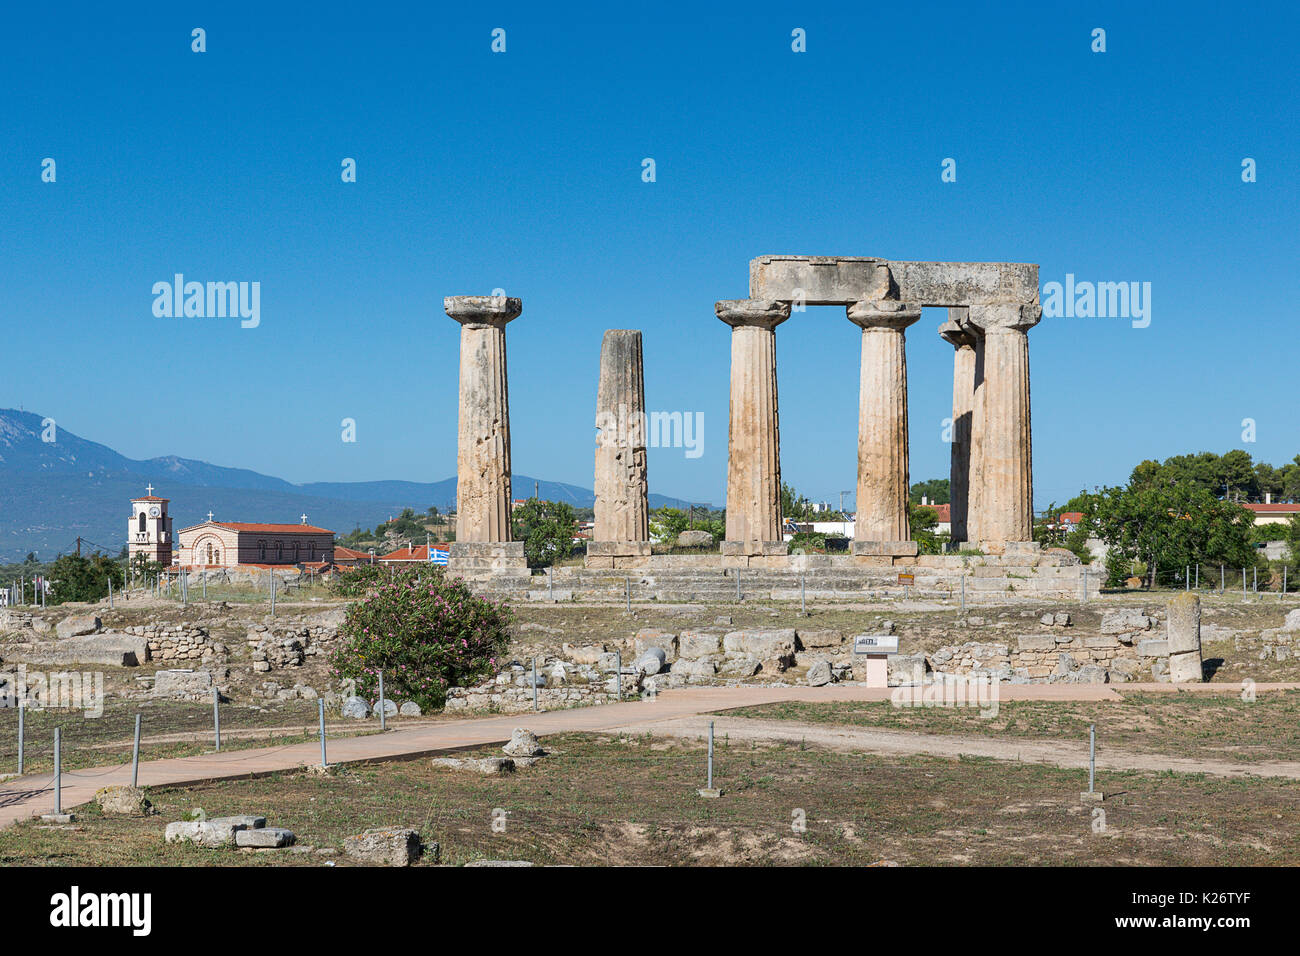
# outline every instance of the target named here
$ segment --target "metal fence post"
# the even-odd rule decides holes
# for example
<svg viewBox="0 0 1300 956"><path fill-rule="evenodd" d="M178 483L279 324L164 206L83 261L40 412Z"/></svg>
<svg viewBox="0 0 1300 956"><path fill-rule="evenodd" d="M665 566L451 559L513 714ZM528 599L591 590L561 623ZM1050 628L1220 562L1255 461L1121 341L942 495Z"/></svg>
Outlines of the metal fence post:
<svg viewBox="0 0 1300 956"><path fill-rule="evenodd" d="M616 651L616 686L617 698L620 702L622 698L621 678L622 674L621 653L621 648Z"/></svg>
<svg viewBox="0 0 1300 956"><path fill-rule="evenodd" d="M963 570L960 581L961 585L961 614L964 616L966 612L966 577L964 569Z"/></svg>
<svg viewBox="0 0 1300 956"><path fill-rule="evenodd" d="M533 710L537 712L539 708L538 701L537 672L536 657L532 657L532 686Z"/></svg>
<svg viewBox="0 0 1300 956"><path fill-rule="evenodd" d="M1220 568L1221 574L1220 594L1222 595L1225 593L1226 583L1226 574L1224 565L1221 564Z"/></svg>
<svg viewBox="0 0 1300 956"><path fill-rule="evenodd" d="M707 790L713 790L714 735L714 721L711 720L709 726L708 751L707 782Z"/></svg>
<svg viewBox="0 0 1300 956"><path fill-rule="evenodd" d="M324 711L324 698L318 698L319 728L321 755L321 768L327 767L326 746L325 718Z"/></svg>
<svg viewBox="0 0 1300 956"><path fill-rule="evenodd" d="M801 573L801 614L806 615L806 573Z"/></svg>
<svg viewBox="0 0 1300 956"><path fill-rule="evenodd" d="M271 608L270 610L271 616L275 616L276 596L276 579L274 571L273 569L270 573L270 594Z"/></svg>
<svg viewBox="0 0 1300 956"><path fill-rule="evenodd" d="M384 691L384 686L383 671L381 668L378 674L379 694L378 706L381 726L381 730L386 730L386 711Z"/></svg>
<svg viewBox="0 0 1300 956"><path fill-rule="evenodd" d="M736 570L736 601L738 604L741 600L741 573L738 567Z"/></svg>
<svg viewBox="0 0 1300 956"><path fill-rule="evenodd" d="M1191 586L1191 570L1189 564L1185 569L1185 590L1190 590Z"/></svg>
<svg viewBox="0 0 1300 956"><path fill-rule="evenodd" d="M219 709L219 691L215 686L213 689L213 709L215 750L219 752L221 747Z"/></svg>
<svg viewBox="0 0 1300 956"><path fill-rule="evenodd" d="M1089 793L1096 793L1095 782L1095 723L1090 726L1090 753L1089 776Z"/></svg>
<svg viewBox="0 0 1300 956"><path fill-rule="evenodd" d="M17 755L18 765L17 773L21 776L24 771L24 738L25 732L24 719L25 703L20 697L17 704L18 708L18 751Z"/></svg>
<svg viewBox="0 0 1300 956"><path fill-rule="evenodd" d="M61 730L56 727L54 733L54 811L56 815L62 813L61 800Z"/></svg>
<svg viewBox="0 0 1300 956"><path fill-rule="evenodd" d="M1246 575L1246 568L1242 567L1242 584L1243 598L1245 598L1247 594Z"/></svg>
<svg viewBox="0 0 1300 956"><path fill-rule="evenodd" d="M138 714L135 715L134 728L134 737L132 759L132 787L138 787L138 771L141 731L141 725L142 715Z"/></svg>
<svg viewBox="0 0 1300 956"><path fill-rule="evenodd" d="M630 576L625 578L625 590L626 612L630 614Z"/></svg>

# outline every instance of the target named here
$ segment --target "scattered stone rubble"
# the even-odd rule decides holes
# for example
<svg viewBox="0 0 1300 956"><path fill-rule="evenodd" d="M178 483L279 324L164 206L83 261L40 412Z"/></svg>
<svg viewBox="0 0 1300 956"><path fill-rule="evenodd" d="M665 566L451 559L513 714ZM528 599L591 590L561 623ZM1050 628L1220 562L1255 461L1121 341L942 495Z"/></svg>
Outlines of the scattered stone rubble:
<svg viewBox="0 0 1300 956"><path fill-rule="evenodd" d="M266 817L254 815L239 815L191 821L179 821L168 824L165 831L165 840L169 843L189 843L207 848L231 846L260 849L288 847L295 842L295 834L286 828L266 827Z"/></svg>

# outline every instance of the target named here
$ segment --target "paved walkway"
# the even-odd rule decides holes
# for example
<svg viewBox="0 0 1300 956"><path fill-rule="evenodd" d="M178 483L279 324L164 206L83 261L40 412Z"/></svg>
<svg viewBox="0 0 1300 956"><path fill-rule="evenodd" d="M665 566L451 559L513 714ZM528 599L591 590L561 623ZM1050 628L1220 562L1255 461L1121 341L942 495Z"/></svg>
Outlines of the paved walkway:
<svg viewBox="0 0 1300 956"><path fill-rule="evenodd" d="M664 692L654 699L544 712L506 715L425 724L380 734L328 740L327 755L330 764L408 759L508 742L513 728L523 725L541 736L569 732L606 732L629 728L648 728L725 709L792 701L826 702L887 701L890 689L835 684L822 688L749 686L691 688ZM244 778L320 764L320 742L314 742L141 762L138 783L146 787L177 786L222 779ZM1193 687L1127 684L1117 689L1114 685L1000 685L1000 700L1122 701L1122 692L1143 691L1175 692ZM14 778L0 783L0 826L54 810L51 773ZM61 804L65 809L89 802L100 787L130 783L130 764L65 772L62 776ZM1195 685L1194 692L1240 694L1238 685ZM1300 688L1300 684L1257 684L1256 692ZM878 731L875 745L884 748L896 732ZM800 728L793 739L811 736L812 728ZM692 724L667 724L675 733ZM944 752L931 749L906 752Z"/></svg>

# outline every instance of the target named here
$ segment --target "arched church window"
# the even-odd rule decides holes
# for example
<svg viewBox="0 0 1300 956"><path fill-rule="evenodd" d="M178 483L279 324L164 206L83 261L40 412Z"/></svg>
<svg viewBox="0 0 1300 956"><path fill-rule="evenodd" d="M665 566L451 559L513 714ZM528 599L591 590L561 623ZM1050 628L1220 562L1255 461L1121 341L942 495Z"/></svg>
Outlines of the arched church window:
<svg viewBox="0 0 1300 956"><path fill-rule="evenodd" d="M138 531L143 534L146 530L146 514L142 510L138 517Z"/></svg>

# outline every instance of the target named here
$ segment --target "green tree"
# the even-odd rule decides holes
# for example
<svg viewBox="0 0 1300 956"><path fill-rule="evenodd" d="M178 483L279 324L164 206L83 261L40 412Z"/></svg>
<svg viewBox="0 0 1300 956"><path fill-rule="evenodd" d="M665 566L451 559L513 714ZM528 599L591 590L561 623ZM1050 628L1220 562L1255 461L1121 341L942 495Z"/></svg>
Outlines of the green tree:
<svg viewBox="0 0 1300 956"><path fill-rule="evenodd" d="M103 554L96 553L90 556L70 555L60 556L51 567L48 577L51 583L51 590L47 597L48 603L59 604L70 602L94 602L108 596L110 579L114 589L120 589L123 582L123 567Z"/></svg>
<svg viewBox="0 0 1300 956"><path fill-rule="evenodd" d="M577 532L576 516L571 505L561 502L544 501L535 497L529 499L512 513L512 527L514 540L523 542L528 565L532 568L547 567L569 556L574 551L574 538Z"/></svg>
<svg viewBox="0 0 1300 956"><path fill-rule="evenodd" d="M939 504L947 504L951 502L950 478L936 478L910 485L909 497L912 503L919 504L923 496L927 498L930 503Z"/></svg>
<svg viewBox="0 0 1300 956"><path fill-rule="evenodd" d="M1258 558L1251 542L1252 512L1233 502L1218 499L1202 485L1188 481L1168 483L1147 481L1124 488L1106 488L1094 497L1092 513L1087 516L1115 554L1115 561L1144 562L1152 586L1160 568L1173 569L1199 563L1221 563L1239 567L1253 566Z"/></svg>
<svg viewBox="0 0 1300 956"><path fill-rule="evenodd" d="M949 537L948 533L937 533L938 516L936 510L928 507L915 506L910 500L907 505L907 512L911 539L917 542L921 554L940 554Z"/></svg>

